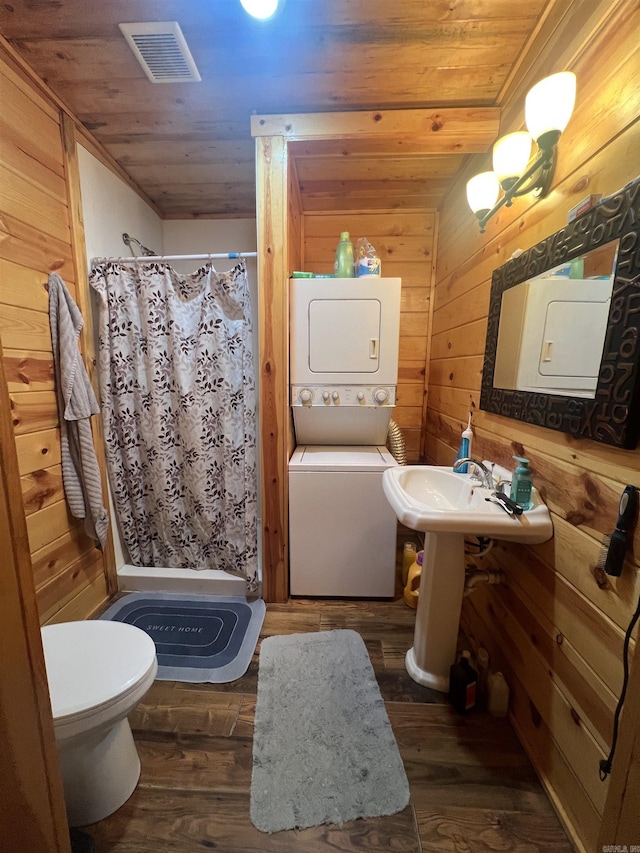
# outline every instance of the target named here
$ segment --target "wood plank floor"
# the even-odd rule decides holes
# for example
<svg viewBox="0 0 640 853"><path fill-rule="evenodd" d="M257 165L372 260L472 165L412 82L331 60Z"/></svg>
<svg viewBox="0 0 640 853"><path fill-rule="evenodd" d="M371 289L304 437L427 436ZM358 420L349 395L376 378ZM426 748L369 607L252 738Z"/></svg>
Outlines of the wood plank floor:
<svg viewBox="0 0 640 853"><path fill-rule="evenodd" d="M131 719L142 765L140 784L129 801L114 815L87 829L96 839L97 853L201 853L207 849L230 853L325 853L332 851L393 851L397 853L534 853L538 851L566 853L573 850L528 760L507 720L497 720L480 711L458 716L440 694L415 684L404 671L404 653L411 644L415 614L399 598L393 602L294 601L280 605L269 605L261 636L344 628L357 630L366 642L411 785L411 804L398 815L267 835L255 829L249 819L253 724L258 674L258 648L245 677L226 685L156 682Z"/></svg>

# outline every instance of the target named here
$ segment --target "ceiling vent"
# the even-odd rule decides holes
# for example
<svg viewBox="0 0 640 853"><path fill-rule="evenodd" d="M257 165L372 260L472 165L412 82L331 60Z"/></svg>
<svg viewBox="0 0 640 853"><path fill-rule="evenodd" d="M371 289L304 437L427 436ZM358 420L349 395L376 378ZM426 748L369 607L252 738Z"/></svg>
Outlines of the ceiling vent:
<svg viewBox="0 0 640 853"><path fill-rule="evenodd" d="M200 81L201 78L178 22L119 23L120 28L149 80L153 83L194 82Z"/></svg>

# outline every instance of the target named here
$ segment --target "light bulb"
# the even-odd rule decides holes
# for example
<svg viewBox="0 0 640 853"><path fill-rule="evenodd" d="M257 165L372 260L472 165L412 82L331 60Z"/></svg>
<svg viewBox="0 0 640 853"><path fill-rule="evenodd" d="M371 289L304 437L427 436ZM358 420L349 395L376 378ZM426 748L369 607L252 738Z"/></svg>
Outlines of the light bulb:
<svg viewBox="0 0 640 853"><path fill-rule="evenodd" d="M567 125L571 116L575 102L576 88L576 78L574 72L560 72L540 80L527 94L525 102L525 114L526 124L529 132L541 148L548 150L554 146Z"/></svg>
<svg viewBox="0 0 640 853"><path fill-rule="evenodd" d="M530 158L532 137L525 131L519 131L502 136L493 146L493 167L503 190L507 190L511 188L525 171Z"/></svg>
<svg viewBox="0 0 640 853"><path fill-rule="evenodd" d="M279 0L240 0L242 6L249 15L262 20L269 18L274 14L278 6Z"/></svg>
<svg viewBox="0 0 640 853"><path fill-rule="evenodd" d="M481 215L492 208L497 200L499 192L499 183L496 174L492 171L487 171L476 175L468 181L466 187L468 203L472 211L477 215Z"/></svg>

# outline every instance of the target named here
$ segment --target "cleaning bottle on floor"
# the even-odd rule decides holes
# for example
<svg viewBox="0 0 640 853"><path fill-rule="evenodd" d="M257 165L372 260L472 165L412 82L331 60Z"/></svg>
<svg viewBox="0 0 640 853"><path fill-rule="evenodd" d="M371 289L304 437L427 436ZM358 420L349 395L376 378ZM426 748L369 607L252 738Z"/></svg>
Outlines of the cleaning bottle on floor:
<svg viewBox="0 0 640 853"><path fill-rule="evenodd" d="M477 652L476 660L478 676L477 701L477 706L483 709L487 707L488 699L489 656L487 650L481 646Z"/></svg>
<svg viewBox="0 0 640 853"><path fill-rule="evenodd" d="M402 578L403 587L406 586L409 571L411 567L416 560L417 553L415 544L412 542L407 542L404 544L403 555Z"/></svg>
<svg viewBox="0 0 640 853"><path fill-rule="evenodd" d="M509 697L509 688L503 675L500 671L495 673L490 673L488 677L488 698L487 709L492 716L499 717L504 717L508 715Z"/></svg>
<svg viewBox="0 0 640 853"><path fill-rule="evenodd" d="M470 651L464 651L458 663L454 664L450 667L450 677L449 698L455 710L461 713L465 713L475 707L477 695L477 685L478 677L470 662Z"/></svg>
<svg viewBox="0 0 640 853"><path fill-rule="evenodd" d="M417 553L415 561L409 569L403 595L406 604L411 608L416 609L418 604L420 580L422 571L424 553L422 550Z"/></svg>

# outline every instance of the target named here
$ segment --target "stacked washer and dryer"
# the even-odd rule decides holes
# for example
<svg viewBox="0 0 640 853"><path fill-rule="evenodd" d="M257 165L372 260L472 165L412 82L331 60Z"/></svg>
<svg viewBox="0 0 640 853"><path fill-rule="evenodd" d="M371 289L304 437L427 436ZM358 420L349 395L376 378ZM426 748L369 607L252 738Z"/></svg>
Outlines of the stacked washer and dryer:
<svg viewBox="0 0 640 853"><path fill-rule="evenodd" d="M382 471L397 464L385 446L392 409L395 404L398 360L401 279L397 278L362 278L352 279L290 279L290 395L297 446L289 462L290 592L296 596L387 598L394 595L397 520L382 491Z"/></svg>

